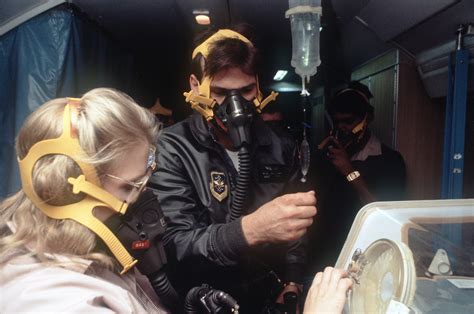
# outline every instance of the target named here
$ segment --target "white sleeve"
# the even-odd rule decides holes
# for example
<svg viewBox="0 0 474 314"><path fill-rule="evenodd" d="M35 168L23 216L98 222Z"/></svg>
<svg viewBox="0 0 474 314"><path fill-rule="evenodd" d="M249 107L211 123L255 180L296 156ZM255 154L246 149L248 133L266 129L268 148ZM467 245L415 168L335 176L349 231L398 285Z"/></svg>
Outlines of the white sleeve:
<svg viewBox="0 0 474 314"><path fill-rule="evenodd" d="M137 310L138 301L126 290L121 287L106 281L79 273L55 268L53 272L51 268L40 272L36 272L27 276L19 278L2 287L0 299L0 313L35 312L43 312L54 313L58 312L77 313L124 313L141 312L139 307Z"/></svg>

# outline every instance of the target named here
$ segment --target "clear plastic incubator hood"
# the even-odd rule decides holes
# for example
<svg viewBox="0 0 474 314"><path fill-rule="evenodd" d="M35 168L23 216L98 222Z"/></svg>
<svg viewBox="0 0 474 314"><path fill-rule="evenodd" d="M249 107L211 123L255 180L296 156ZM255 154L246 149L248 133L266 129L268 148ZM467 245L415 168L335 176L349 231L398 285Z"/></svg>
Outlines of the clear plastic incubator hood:
<svg viewBox="0 0 474 314"><path fill-rule="evenodd" d="M474 309L474 199L389 202L381 202L369 204L360 210L353 224L335 267L347 269L354 282L345 311L347 313L473 313Z"/></svg>

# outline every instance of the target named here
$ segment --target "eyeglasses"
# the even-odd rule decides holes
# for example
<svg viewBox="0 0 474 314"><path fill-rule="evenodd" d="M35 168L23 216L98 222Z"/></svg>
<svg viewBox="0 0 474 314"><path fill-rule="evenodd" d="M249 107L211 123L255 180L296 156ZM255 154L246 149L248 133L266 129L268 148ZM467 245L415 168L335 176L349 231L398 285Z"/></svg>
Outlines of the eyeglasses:
<svg viewBox="0 0 474 314"><path fill-rule="evenodd" d="M149 153L147 159L146 171L144 176L138 181L133 181L127 180L111 174L104 174L108 177L119 181L129 186L130 190L128 195L124 201L129 204L134 202L145 188L148 181L151 176L156 168L156 162L155 157L156 149L153 145L149 150Z"/></svg>

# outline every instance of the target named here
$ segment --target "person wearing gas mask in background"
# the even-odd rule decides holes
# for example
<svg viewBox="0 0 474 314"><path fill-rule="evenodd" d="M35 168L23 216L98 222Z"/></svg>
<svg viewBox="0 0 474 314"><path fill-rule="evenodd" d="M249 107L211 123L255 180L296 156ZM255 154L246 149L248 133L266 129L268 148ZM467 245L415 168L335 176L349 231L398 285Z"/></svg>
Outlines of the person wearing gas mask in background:
<svg viewBox="0 0 474 314"><path fill-rule="evenodd" d="M157 121L161 124L163 128L167 127L175 123L173 117L173 112L172 110L165 107L161 104L160 97L157 97L153 106L148 109L154 114Z"/></svg>
<svg viewBox="0 0 474 314"><path fill-rule="evenodd" d="M374 109L368 100L373 97L368 87L358 82L350 82L347 87L336 93L326 108L333 126L329 136L318 145L318 149L313 156L309 177L309 181L318 193L318 220L311 228L308 235L310 244L308 246L312 268L309 272L310 277L317 270L326 265L334 265L343 245L356 214L365 204L375 201L402 200L405 198L405 189L406 171L404 161L401 155L381 142L371 131L368 126L373 119Z"/></svg>
<svg viewBox="0 0 474 314"><path fill-rule="evenodd" d="M169 293L157 298L154 292L158 292L138 270L169 288L169 283L159 268L166 262L160 241L164 228L162 216L155 195L150 191L143 191L147 180L155 167L155 141L158 131L153 115L133 102L131 98L115 90L101 88L85 93L81 99L59 98L50 101L41 106L28 117L18 135L16 145L22 184L22 189L0 204L0 312L82 312L158 313L167 312L162 303L172 303ZM135 217L143 217L138 223Z"/></svg>
<svg viewBox="0 0 474 314"><path fill-rule="evenodd" d="M164 130L158 139L157 170L150 180L149 186L156 190L163 211L168 220L168 228L164 240L167 251L170 279L176 289L183 295L190 287L206 283L233 296L241 307L241 313L257 313L264 308L265 303L283 302L283 295L287 292L300 293L305 255L300 239L311 224L316 213L316 197L313 191L283 195L298 177L298 164L295 157L295 145L284 145L279 138L260 118L259 113L277 94L273 93L264 100L259 88L256 70L257 52L251 41L236 31L225 29L212 34L207 34L193 52L192 74L189 79L191 91L185 93L186 99L195 111L190 117Z"/></svg>

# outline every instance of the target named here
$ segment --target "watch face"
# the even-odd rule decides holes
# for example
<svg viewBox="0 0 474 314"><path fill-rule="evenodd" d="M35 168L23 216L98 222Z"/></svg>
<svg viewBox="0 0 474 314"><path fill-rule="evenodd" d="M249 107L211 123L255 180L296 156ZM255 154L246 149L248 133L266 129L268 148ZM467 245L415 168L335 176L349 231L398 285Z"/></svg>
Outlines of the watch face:
<svg viewBox="0 0 474 314"><path fill-rule="evenodd" d="M357 171L356 171L349 173L346 178L347 178L348 181L352 181L359 177L360 175L361 174Z"/></svg>

